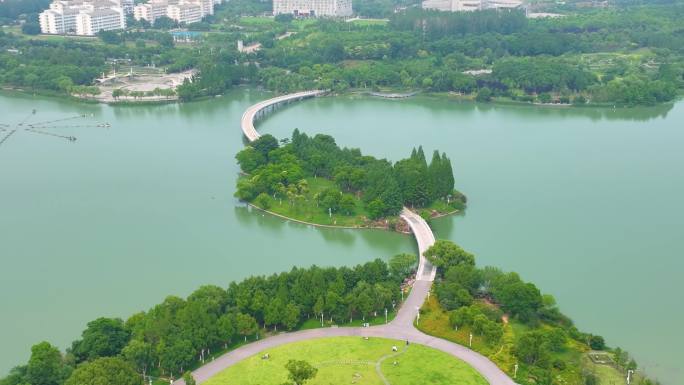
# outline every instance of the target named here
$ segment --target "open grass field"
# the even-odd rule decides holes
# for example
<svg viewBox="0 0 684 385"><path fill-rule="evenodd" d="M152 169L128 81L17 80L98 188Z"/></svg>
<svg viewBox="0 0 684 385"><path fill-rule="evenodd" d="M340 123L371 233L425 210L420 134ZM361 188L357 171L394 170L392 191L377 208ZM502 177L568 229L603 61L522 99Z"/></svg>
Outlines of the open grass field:
<svg viewBox="0 0 684 385"><path fill-rule="evenodd" d="M307 178L309 191L305 195L305 200L292 204L285 199L281 200L272 198L269 199L268 207L262 207L254 202L251 203L280 215L306 222L325 225L344 226L362 226L368 223L368 215L361 200L357 198L355 212L353 215L344 215L341 213L333 213L332 216L322 208L317 205L314 196L319 193L328 188L336 188L336 184L333 182L324 178Z"/></svg>
<svg viewBox="0 0 684 385"><path fill-rule="evenodd" d="M486 380L467 364L445 353L422 346L413 344L406 348L403 341L374 338L367 340L356 337L337 337L312 340L286 345L257 354L222 372L206 382L207 385L279 385L287 382L287 372L284 366L290 359L305 360L318 368L316 378L306 383L312 385L338 385L347 384L370 385L383 385L383 381L377 371L376 365L382 358L393 354L392 346L399 347L399 354L388 358L381 362L379 369L391 385L420 385L424 384L441 385L487 385ZM267 352L271 357L265 360L260 357Z"/></svg>

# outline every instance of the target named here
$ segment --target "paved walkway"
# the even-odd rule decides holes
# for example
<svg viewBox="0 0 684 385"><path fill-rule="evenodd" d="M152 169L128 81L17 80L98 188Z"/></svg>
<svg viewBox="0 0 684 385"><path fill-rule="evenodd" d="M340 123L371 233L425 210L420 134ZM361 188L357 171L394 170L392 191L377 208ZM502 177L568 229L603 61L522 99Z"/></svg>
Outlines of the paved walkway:
<svg viewBox="0 0 684 385"><path fill-rule="evenodd" d="M515 385L515 382L486 357L463 346L425 334L416 329L413 324L418 310L425 300L429 292L436 273L436 268L429 263L423 254L436 241L428 224L417 214L404 207L400 215L408 224L417 241L420 255L419 265L414 286L393 321L386 325L365 328L347 327L314 329L275 335L243 346L218 357L192 373L199 384L225 369L247 358L266 350L282 345L311 339L343 336L376 337L404 340L423 345L445 352L466 362L479 372L491 385ZM250 142L258 139L259 135L254 126L254 118L264 109L281 103L321 95L322 91L315 90L277 97L251 106L243 115L241 126L244 134ZM174 384L184 385L184 381L180 380Z"/></svg>

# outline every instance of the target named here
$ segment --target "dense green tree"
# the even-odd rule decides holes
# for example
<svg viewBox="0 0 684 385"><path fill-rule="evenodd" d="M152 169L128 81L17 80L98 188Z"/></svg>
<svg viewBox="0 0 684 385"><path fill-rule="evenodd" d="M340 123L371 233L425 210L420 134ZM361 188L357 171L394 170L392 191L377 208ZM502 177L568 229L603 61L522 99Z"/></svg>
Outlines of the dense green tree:
<svg viewBox="0 0 684 385"><path fill-rule="evenodd" d="M267 155L261 152L256 150L256 148L252 146L249 146L237 153L236 158L242 170L248 173L254 172L257 168L266 163Z"/></svg>
<svg viewBox="0 0 684 385"><path fill-rule="evenodd" d="M606 347L605 342L603 337L596 335L592 335L589 340L589 344L592 349L597 350L604 350Z"/></svg>
<svg viewBox="0 0 684 385"><path fill-rule="evenodd" d="M47 342L42 342L31 347L31 355L26 370L26 380L32 385L61 385L70 373L70 368L64 364L64 360L59 350Z"/></svg>
<svg viewBox="0 0 684 385"><path fill-rule="evenodd" d="M415 269L417 265L418 261L416 255L403 253L404 254L398 254L390 258L388 265L391 276L395 278L398 282L409 276Z"/></svg>
<svg viewBox="0 0 684 385"><path fill-rule="evenodd" d="M472 303L473 299L469 292L460 284L456 282L441 282L435 286L435 292L442 307L447 310L452 310L463 306L467 306Z"/></svg>
<svg viewBox="0 0 684 385"><path fill-rule="evenodd" d="M528 322L536 319L538 312L542 306L542 298L539 290L533 283L525 283L519 280L508 284L504 284L496 288L493 292L496 300L500 302L503 309L508 312L517 317L524 322Z"/></svg>
<svg viewBox="0 0 684 385"><path fill-rule="evenodd" d="M247 336L251 335L257 332L258 326L256 320L251 316L247 314L239 313L236 318L236 327L238 334L244 337L245 343L247 340Z"/></svg>
<svg viewBox="0 0 684 385"><path fill-rule="evenodd" d="M130 337L130 333L124 328L124 324L121 319L107 318L102 317L90 322L87 324L87 328L83 331L81 340L77 340L72 344L71 351L79 362L94 359L100 357L114 356L119 354L126 345Z"/></svg>
<svg viewBox="0 0 684 385"><path fill-rule="evenodd" d="M132 365L117 357L103 357L82 364L76 369L64 385L139 385L141 381L141 377L133 369Z"/></svg>
<svg viewBox="0 0 684 385"><path fill-rule="evenodd" d="M530 365L535 365L540 367L544 367L547 365L550 358L550 352L546 335L543 331L536 330L523 333L516 343L514 351L515 355L523 362Z"/></svg>
<svg viewBox="0 0 684 385"><path fill-rule="evenodd" d="M309 380L315 377L318 371L318 369L313 366L306 361L298 360L289 360L285 366L288 371L288 378L296 385L303 385Z"/></svg>
<svg viewBox="0 0 684 385"><path fill-rule="evenodd" d="M232 314L223 314L218 320L217 328L218 334L219 339L224 343L224 347L227 347L227 344L230 343L233 337L236 333L236 317Z"/></svg>
<svg viewBox="0 0 684 385"><path fill-rule="evenodd" d="M424 254L426 258L442 272L446 271L448 268L459 265L469 265L474 266L475 262L473 255L467 252L452 242L445 240L437 240Z"/></svg>
<svg viewBox="0 0 684 385"><path fill-rule="evenodd" d="M283 311L282 320L283 325L289 330L293 330L299 322L300 318L300 307L291 302L286 305Z"/></svg>
<svg viewBox="0 0 684 385"><path fill-rule="evenodd" d="M195 349L190 341L183 339L177 338L164 345L160 352L159 356L162 368L166 369L172 376L183 372L185 368L189 367L195 357L196 350Z"/></svg>
<svg viewBox="0 0 684 385"><path fill-rule="evenodd" d="M153 353L152 346L146 342L135 339L132 339L122 351L122 355L128 362L132 364L137 371L141 373L146 374L148 370L153 364Z"/></svg>

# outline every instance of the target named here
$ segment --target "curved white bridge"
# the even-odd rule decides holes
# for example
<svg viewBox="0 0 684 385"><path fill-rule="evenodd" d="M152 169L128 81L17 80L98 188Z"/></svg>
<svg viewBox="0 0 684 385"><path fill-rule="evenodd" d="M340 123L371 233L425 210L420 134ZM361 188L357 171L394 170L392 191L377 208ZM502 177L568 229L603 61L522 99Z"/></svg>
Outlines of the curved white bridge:
<svg viewBox="0 0 684 385"><path fill-rule="evenodd" d="M417 241L420 258L415 282L410 294L400 308L396 317L389 324L365 328L347 327L314 329L276 335L243 346L227 353L194 371L193 375L198 383L202 383L219 372L243 360L267 349L294 342L317 338L344 336L354 336L377 337L405 340L435 348L462 360L474 368L492 385L516 385L515 382L486 357L461 345L425 334L415 328L413 324L419 309L427 297L436 273L436 268L425 258L424 253L435 241L434 235L426 221L416 213L404 207L400 215L408 224ZM251 142L261 137L254 127L254 120L279 104L322 95L324 91L314 90L281 96L255 104L247 109L242 117L241 128L246 138ZM175 384L184 385L184 381L180 380Z"/></svg>

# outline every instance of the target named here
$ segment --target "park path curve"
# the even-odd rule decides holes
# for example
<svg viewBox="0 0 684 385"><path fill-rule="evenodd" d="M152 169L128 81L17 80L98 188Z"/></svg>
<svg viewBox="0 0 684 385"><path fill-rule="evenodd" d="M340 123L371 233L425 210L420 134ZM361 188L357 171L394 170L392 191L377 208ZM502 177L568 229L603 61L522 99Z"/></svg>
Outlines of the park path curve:
<svg viewBox="0 0 684 385"><path fill-rule="evenodd" d="M416 279L410 294L405 300L395 317L389 324L365 328L353 327L336 327L313 329L275 335L248 344L226 353L199 368L192 373L198 384L206 381L223 370L265 350L286 344L318 338L348 336L373 337L403 340L427 346L449 354L467 363L480 373L491 385L517 385L514 381L486 357L461 345L428 335L416 329L413 324L419 309L428 295L436 274L436 268L425 258L424 253L435 241L432 231L426 221L416 213L405 207L399 214L408 224L417 241L420 256ZM261 137L253 125L256 119L280 104L317 96L324 94L322 90L314 90L280 96L260 102L248 108L242 116L241 125L244 136L251 142ZM185 385L182 379L175 382L176 385Z"/></svg>

